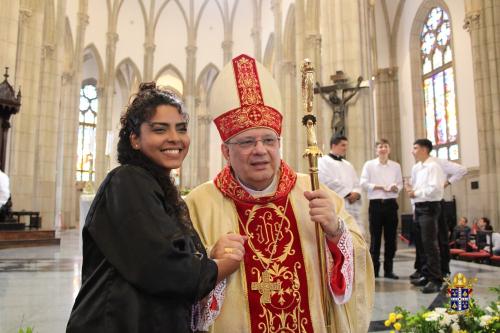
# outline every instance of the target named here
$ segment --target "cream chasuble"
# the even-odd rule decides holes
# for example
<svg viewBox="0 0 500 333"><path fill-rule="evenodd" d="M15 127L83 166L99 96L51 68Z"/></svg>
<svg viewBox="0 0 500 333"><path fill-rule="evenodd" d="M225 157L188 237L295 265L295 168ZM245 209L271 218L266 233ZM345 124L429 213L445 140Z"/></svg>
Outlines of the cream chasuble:
<svg viewBox="0 0 500 333"><path fill-rule="evenodd" d="M353 282L346 287L345 295L332 295L332 329L328 332L325 327L321 301L319 262L316 246L314 223L310 222L308 203L302 193L310 188L309 175L297 174L297 179L289 195L284 197L283 202L275 201L276 207L272 206L270 219L278 222L276 227L270 228L268 232L260 233L260 239L264 234L269 240L267 247L268 251L259 251L251 243L247 244L247 255L252 255L256 267L242 267L228 278L221 306L220 312L209 332L223 333L232 332L250 333L258 331L271 333L279 331L279 318L293 322L295 317L298 322L292 332L320 333L367 332L372 312L374 288L374 279L373 268L367 246L359 231L357 224L345 210L342 198L322 185L321 188L330 194L335 203L338 216L345 221L353 249L354 257L350 262L355 266L341 271L344 275L355 274L348 279ZM250 207L243 207L224 195L212 181L195 188L186 198L193 224L206 246L211 247L221 235L231 232L238 233L252 227L244 221L252 221L244 215L255 213L258 209ZM299 256L305 267L279 272L280 264L288 245L298 250L292 253ZM275 240L281 242L277 252L271 249L277 244ZM284 233L283 225L288 230L291 222L293 231ZM349 249L342 249L342 240L339 245L343 255ZM274 307L275 313L274 318L269 311L270 307ZM291 212L291 218L282 218L287 212ZM272 280L271 275L281 278ZM286 237L295 233L296 237ZM291 304L287 312L287 302ZM254 235L260 229L254 229Z"/></svg>

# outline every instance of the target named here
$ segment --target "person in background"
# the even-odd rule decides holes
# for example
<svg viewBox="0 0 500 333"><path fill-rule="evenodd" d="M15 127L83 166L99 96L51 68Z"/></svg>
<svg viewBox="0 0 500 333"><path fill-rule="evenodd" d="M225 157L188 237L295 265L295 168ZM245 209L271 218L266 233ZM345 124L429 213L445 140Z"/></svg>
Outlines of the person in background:
<svg viewBox="0 0 500 333"><path fill-rule="evenodd" d="M453 231L451 239L453 247L456 248L467 249L467 244L471 232L471 228L467 225L468 221L466 217L461 217L458 222Z"/></svg>
<svg viewBox="0 0 500 333"><path fill-rule="evenodd" d="M478 250L485 249L488 244L488 240L487 233L484 232L492 232L493 230L490 221L487 217L481 217L478 221L477 225L478 229L476 232L476 245Z"/></svg>
<svg viewBox="0 0 500 333"><path fill-rule="evenodd" d="M423 286L422 293L432 293L437 292L441 289L442 283L442 277L438 239L438 222L441 209L441 201L443 197L445 178L444 174L440 166L430 157L430 153L433 147L431 141L427 139L417 139L414 143L412 153L414 155L416 162L412 169L411 183L406 185L406 191L410 198L414 207L414 220L416 231L416 248L417 254L421 260L422 276L417 279L411 280L412 284L419 286Z"/></svg>
<svg viewBox="0 0 500 333"><path fill-rule="evenodd" d="M440 251L440 255L441 269L443 276L449 276L450 272L449 262L450 264L450 249L449 245L450 241L450 226L445 218L444 210L445 208L444 198L441 202L441 209L438 226L438 240ZM430 158L440 166L445 176L444 189L463 178L467 173L467 168L457 163L441 158L433 157L431 156ZM421 261L417 253L414 266L416 270L410 277L410 279L417 279L422 276L420 263Z"/></svg>
<svg viewBox="0 0 500 333"><path fill-rule="evenodd" d="M68 333L166 332L188 333L193 331L192 324L205 318L196 317L205 312L193 310L193 306L209 294L213 296L216 283L238 269L244 254L244 237L237 235L223 235L224 240L234 249L231 253L222 253L210 259L197 233L193 228L186 206L173 182L169 171L180 167L189 149L190 139L187 132L188 116L179 99L171 93L156 87L155 82L141 84L138 92L121 119L118 147L118 160L121 165L110 172L99 188L88 214L83 229L83 249L82 286L76 298L66 329Z"/></svg>
<svg viewBox="0 0 500 333"><path fill-rule="evenodd" d="M7 219L8 219L10 212L10 211L12 204L10 198L10 191L9 178L7 174L0 170L0 221Z"/></svg>
<svg viewBox="0 0 500 333"><path fill-rule="evenodd" d="M390 146L388 139L380 139L376 144L376 152L377 158L366 162L363 167L360 179L360 184L367 192L369 203L369 229L371 238L370 249L376 278L379 274L380 263L379 259L382 233L384 234L384 277L394 279L400 278L393 272L393 260L397 248L396 239L396 233L398 222L398 204L396 200L403 185L401 169L399 163L389 160Z"/></svg>
<svg viewBox="0 0 500 333"><path fill-rule="evenodd" d="M354 218L364 235L365 231L363 223L360 219L361 199L361 188L357 174L352 164L345 159L348 148L348 141L347 137L333 135L330 141L330 154L321 157L318 161L318 170L319 180L329 188L344 198L346 209Z"/></svg>

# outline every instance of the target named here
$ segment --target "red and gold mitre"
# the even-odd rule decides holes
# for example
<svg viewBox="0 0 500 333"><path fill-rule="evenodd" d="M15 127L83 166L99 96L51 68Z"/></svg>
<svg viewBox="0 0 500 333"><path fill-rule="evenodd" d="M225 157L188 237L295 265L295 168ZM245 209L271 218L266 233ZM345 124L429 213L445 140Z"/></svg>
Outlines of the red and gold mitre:
<svg viewBox="0 0 500 333"><path fill-rule="evenodd" d="M279 136L281 132L282 116L279 111L281 107L281 98L278 86L271 74L265 67L244 53L235 58L220 72L212 89L211 108L214 114L219 115L213 120L223 141L227 141L235 135L248 129L260 127L272 129Z"/></svg>

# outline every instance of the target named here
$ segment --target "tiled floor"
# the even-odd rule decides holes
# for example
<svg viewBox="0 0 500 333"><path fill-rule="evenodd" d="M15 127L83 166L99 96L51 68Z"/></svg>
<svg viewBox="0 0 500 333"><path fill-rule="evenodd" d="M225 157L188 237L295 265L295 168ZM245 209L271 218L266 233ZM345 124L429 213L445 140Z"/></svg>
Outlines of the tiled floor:
<svg viewBox="0 0 500 333"><path fill-rule="evenodd" d="M19 327L33 326L36 333L52 333L63 332L75 297L80 287L81 253L78 231L65 231L60 234L61 240L60 246L0 250L0 333L17 333ZM414 250L400 243L395 265L395 272L402 278L399 280L377 279L376 286L375 306L372 317L372 331L384 331L383 322L396 304L403 306L413 312L423 307L427 307L436 299L437 294L423 295L416 288L410 285L408 277L413 271ZM474 295L481 304L487 304L496 297L487 288L499 285L500 268L452 260L452 273L461 272L468 276L475 276L479 279L474 289Z"/></svg>

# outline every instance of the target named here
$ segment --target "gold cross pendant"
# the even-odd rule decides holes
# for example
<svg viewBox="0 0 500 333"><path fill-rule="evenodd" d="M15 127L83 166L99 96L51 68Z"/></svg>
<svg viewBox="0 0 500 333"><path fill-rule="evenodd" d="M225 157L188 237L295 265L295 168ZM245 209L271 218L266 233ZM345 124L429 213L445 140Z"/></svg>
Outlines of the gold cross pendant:
<svg viewBox="0 0 500 333"><path fill-rule="evenodd" d="M252 282L251 289L259 291L261 295L261 304L266 303L271 303L271 291L277 291L281 290L281 282L271 282L271 276L267 270L262 273L261 278L261 282Z"/></svg>

